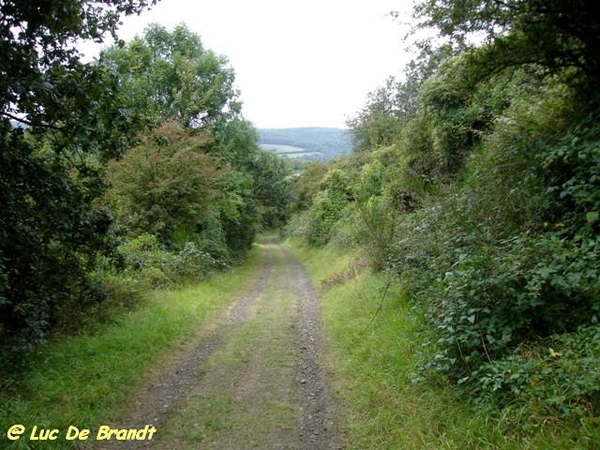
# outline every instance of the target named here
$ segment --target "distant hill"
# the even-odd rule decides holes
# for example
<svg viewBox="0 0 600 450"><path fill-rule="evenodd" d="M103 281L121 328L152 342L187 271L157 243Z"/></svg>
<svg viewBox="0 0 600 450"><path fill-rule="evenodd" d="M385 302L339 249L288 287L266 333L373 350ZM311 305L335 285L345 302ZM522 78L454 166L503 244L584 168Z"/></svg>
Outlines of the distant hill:
<svg viewBox="0 0 600 450"><path fill-rule="evenodd" d="M350 154L352 150L352 140L349 131L345 129L331 128L307 127L303 128L263 129L258 129L259 137L259 143L262 148L282 156L314 161L328 161L339 156Z"/></svg>

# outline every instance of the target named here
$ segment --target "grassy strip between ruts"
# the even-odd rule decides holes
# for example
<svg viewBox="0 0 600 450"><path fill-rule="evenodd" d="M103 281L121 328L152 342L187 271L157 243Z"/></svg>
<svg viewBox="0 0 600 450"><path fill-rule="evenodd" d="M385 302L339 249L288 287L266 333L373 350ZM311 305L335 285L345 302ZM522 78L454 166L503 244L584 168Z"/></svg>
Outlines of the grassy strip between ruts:
<svg viewBox="0 0 600 450"><path fill-rule="evenodd" d="M37 352L36 359L26 377L15 390L0 393L0 448L22 449L29 448L71 448L74 444L65 440L65 433L69 426L94 430L106 423L119 417L129 397L151 371L155 372L168 361L170 353L192 340L204 323L219 317L236 297L249 288L261 266L259 253L253 248L245 264L222 273L203 283L178 290L152 292L143 306L136 311L115 319L114 323L106 326L91 335L65 337L49 343ZM50 442L33 442L28 438L34 425L42 429L59 429L58 439ZM26 430L21 439L14 441L7 440L7 429L16 424L23 424ZM91 437L86 445L93 444Z"/></svg>
<svg viewBox="0 0 600 450"><path fill-rule="evenodd" d="M457 400L451 387L424 381L417 383L413 381L421 347L419 333L420 322L404 297L397 283L389 283L388 276L367 271L348 271L361 255L332 247L321 249L305 246L289 240L286 244L306 266L314 283L322 292L322 310L329 351L325 361L332 375L333 388L344 414L342 427L345 437L347 450L422 449L540 449L573 448L572 432L559 424L547 426L534 426L528 433L514 424L528 419L519 416L518 406L503 411L483 412L466 402Z"/></svg>
<svg viewBox="0 0 600 450"><path fill-rule="evenodd" d="M156 445L157 449L250 449L296 448L295 418L297 401L294 380L294 361L297 351L294 331L296 302L295 293L285 284L290 275L285 253L279 248L273 248L268 251L272 254L273 268L268 283L252 305L245 320L230 327L222 344L203 364L202 375L197 387L191 394L169 418L162 428L160 437Z"/></svg>

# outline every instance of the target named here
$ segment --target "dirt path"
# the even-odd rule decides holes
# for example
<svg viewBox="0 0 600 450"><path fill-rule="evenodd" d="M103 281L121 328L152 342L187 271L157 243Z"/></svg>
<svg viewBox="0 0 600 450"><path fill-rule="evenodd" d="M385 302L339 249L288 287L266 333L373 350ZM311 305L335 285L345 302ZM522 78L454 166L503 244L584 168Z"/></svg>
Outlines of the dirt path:
<svg viewBox="0 0 600 450"><path fill-rule="evenodd" d="M254 285L243 297L235 301L225 317L202 330L200 341L176 357L171 367L139 393L128 418L113 426L120 428L142 428L149 424L157 428L156 437L149 441L112 442L100 448L129 449L151 448L156 449L292 449L299 450L342 449L336 434L336 408L327 386L326 377L320 362L323 343L318 296L301 264L291 253L272 240L259 243L263 267Z"/></svg>

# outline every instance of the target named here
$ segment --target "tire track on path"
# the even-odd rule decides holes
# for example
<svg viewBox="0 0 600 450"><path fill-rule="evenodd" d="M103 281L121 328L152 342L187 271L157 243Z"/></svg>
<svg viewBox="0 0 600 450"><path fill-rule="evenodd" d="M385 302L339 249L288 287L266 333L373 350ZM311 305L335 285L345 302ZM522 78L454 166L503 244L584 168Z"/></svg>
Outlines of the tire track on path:
<svg viewBox="0 0 600 450"><path fill-rule="evenodd" d="M325 373L320 361L323 350L324 341L320 308L320 298L303 266L289 250L285 250L290 268L291 274L287 280L290 288L296 292L298 297L298 337L300 353L297 363L296 374L300 391L300 407L302 412L300 423L301 450L318 449L337 450L342 448L337 439L336 432L336 405L329 391Z"/></svg>

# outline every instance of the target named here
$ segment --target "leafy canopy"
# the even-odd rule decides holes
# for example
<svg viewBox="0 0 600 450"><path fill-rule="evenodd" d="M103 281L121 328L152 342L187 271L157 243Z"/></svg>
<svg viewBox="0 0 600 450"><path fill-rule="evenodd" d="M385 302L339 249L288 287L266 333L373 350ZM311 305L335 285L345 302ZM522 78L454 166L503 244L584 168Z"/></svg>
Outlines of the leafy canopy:
<svg viewBox="0 0 600 450"><path fill-rule="evenodd" d="M237 99L238 93L233 86L234 72L228 65L226 58L204 48L198 35L192 32L183 24L176 26L171 33L163 26L153 23L145 31L143 36L137 37L124 46L113 46L102 53L100 59L101 63L119 73L122 88L130 100L130 106L141 112L145 112L148 125L154 126L167 120L176 120L186 127L203 127L220 125L240 114L240 105Z"/></svg>
<svg viewBox="0 0 600 450"><path fill-rule="evenodd" d="M596 3L590 0L424 0L416 7L415 15L420 21L420 27L431 27L439 31L442 36L449 38L463 48L469 41L486 39L492 54L501 59L487 58L486 63L493 67L536 63L548 68L553 72L570 66L582 72L593 86L597 86L600 81L600 56L597 51L600 45L600 22Z"/></svg>

